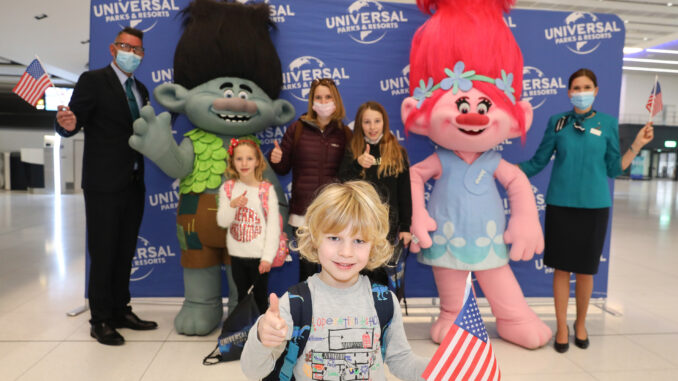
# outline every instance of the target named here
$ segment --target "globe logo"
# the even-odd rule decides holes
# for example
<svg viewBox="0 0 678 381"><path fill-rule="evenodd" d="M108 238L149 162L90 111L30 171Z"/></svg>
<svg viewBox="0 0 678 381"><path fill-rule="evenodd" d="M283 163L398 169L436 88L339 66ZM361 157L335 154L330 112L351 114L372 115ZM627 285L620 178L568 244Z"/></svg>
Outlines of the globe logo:
<svg viewBox="0 0 678 381"><path fill-rule="evenodd" d="M577 11L572 13L566 17L565 22L568 26L572 27L574 25L584 23L594 23L598 21L598 17L594 14L590 12L581 12ZM569 50L577 54L588 54L592 52L597 49L601 42L582 40L584 41L578 41L573 44L569 44L567 47Z"/></svg>
<svg viewBox="0 0 678 381"><path fill-rule="evenodd" d="M350 78L343 67L332 67L316 57L315 56L301 56L292 60L288 66L288 71L283 73L283 90L288 91L296 99L300 101L306 102L308 97L313 80L323 78L331 78L338 87L342 80Z"/></svg>
<svg viewBox="0 0 678 381"><path fill-rule="evenodd" d="M175 4L175 0L155 1L125 1L119 0L106 3L96 4L92 4L92 13L94 18L103 20L106 23L115 23L122 29L128 26L141 30L145 33L151 31L157 24L159 19L173 17L182 9Z"/></svg>
<svg viewBox="0 0 678 381"><path fill-rule="evenodd" d="M600 46L603 41L612 39L615 33L619 32L623 32L621 19L614 15L599 15L589 12L581 12L577 11L571 13L565 17L563 24L550 27L544 30L546 40L550 40L556 45L563 45L570 51L579 55L585 55L594 52Z"/></svg>
<svg viewBox="0 0 678 381"><path fill-rule="evenodd" d="M383 9L383 6L375 0L357 0L348 7L349 14L356 15L361 12L373 10L380 11ZM373 35L373 30L365 30L361 31L355 37L353 34L349 35L351 39L357 42L365 44L367 43L371 44L376 42L380 40L385 36L386 32L381 32L383 33Z"/></svg>
<svg viewBox="0 0 678 381"><path fill-rule="evenodd" d="M169 244L155 246L150 244L149 240L141 236L138 236L138 241L135 255L132 261L132 265L130 277L130 281L140 281L149 277L157 265L165 265L170 257L176 257L176 254Z"/></svg>
<svg viewBox="0 0 678 381"><path fill-rule="evenodd" d="M361 44L373 44L383 39L389 30L393 30L398 28L400 23L409 21L402 10L393 10L387 8L376 0L356 0L350 4L345 13L337 15L333 15L325 18L326 27L331 30L335 30L339 34L347 34L352 40Z"/></svg>
<svg viewBox="0 0 678 381"><path fill-rule="evenodd" d="M400 75L396 75L390 78L383 79L379 81L380 90L393 96L409 95L409 78L410 66L409 64L401 69Z"/></svg>
<svg viewBox="0 0 678 381"><path fill-rule="evenodd" d="M310 91L311 83L313 79L319 78L322 76L312 77L310 78L304 77L304 71L310 72L313 76L314 68L316 72L321 71L325 66L324 62L313 56L302 56L292 61L289 65L290 72L301 74L300 78L303 82L300 91L296 91L292 93L295 98L302 101L306 101L308 99L308 95Z"/></svg>
<svg viewBox="0 0 678 381"><path fill-rule="evenodd" d="M523 69L523 90L521 99L530 102L534 110L540 108L547 100L550 97L558 94L559 90L566 89L566 86L562 77L548 77L543 71L536 67L530 66L525 66Z"/></svg>

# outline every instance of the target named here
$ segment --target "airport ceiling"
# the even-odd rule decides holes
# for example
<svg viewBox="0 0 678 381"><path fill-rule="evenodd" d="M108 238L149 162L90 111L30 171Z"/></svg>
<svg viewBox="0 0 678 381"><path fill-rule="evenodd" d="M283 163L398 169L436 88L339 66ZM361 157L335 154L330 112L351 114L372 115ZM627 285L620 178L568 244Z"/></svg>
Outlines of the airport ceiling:
<svg viewBox="0 0 678 381"><path fill-rule="evenodd" d="M89 29L90 0L3 0L3 10L0 14L0 91L5 91L17 82L25 67L37 53L51 75L55 76L57 84L68 85L74 83L82 72L88 69ZM614 13L624 21L626 29L626 47L649 49L656 48L673 52L643 51L627 55L624 67L647 67L662 70L674 70L678 74L678 4L657 0L642 1L622 0L517 0L517 8L604 13ZM414 2L414 0L394 0L398 2Z"/></svg>

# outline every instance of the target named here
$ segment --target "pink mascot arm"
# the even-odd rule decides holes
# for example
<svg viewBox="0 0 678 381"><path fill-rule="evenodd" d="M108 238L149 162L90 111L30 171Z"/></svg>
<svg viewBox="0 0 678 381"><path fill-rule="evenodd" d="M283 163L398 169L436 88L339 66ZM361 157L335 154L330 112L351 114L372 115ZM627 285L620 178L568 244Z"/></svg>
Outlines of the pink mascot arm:
<svg viewBox="0 0 678 381"><path fill-rule="evenodd" d="M420 248L426 248L431 247L432 241L428 231L436 231L436 222L431 218L426 209L424 191L424 184L432 177L437 179L440 175L442 170L441 164L437 154L433 154L410 168L410 175L412 199L412 224L410 230L415 238L411 243L410 250L415 253L419 252Z"/></svg>
<svg viewBox="0 0 678 381"><path fill-rule="evenodd" d="M497 179L506 189L511 210L511 215L504 236L504 241L508 244L512 244L510 252L510 258L515 261L522 260L530 260L535 253L541 253L544 248L544 241L535 200L530 183L525 174L516 166L502 159L495 173Z"/></svg>

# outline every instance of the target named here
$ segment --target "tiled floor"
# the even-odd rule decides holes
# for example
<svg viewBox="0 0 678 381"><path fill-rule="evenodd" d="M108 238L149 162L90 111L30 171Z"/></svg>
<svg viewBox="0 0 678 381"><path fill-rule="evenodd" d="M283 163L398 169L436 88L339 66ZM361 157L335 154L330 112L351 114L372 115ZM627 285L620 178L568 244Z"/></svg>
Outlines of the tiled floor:
<svg viewBox="0 0 678 381"><path fill-rule="evenodd" d="M84 274L84 218L82 197L78 195L61 196L61 224L55 223L53 196L0 191L0 380L245 380L237 362L206 366L201 365L202 357L211 350L216 341L217 332L205 337L185 337L174 332L171 324L179 305L133 301L134 309L143 317L158 320L160 329L149 332L121 331L128 343L121 347L109 347L97 344L89 335L88 313L68 318L65 312L83 304ZM592 345L585 351L572 346L569 352L558 355L550 345L534 351L525 350L498 339L492 321L487 323L505 380L678 380L678 200L678 183L667 181L638 181L618 180L616 184L608 306L623 315L616 316L591 306L588 328ZM413 349L421 355L431 356L437 347L428 338L429 316L406 317L406 329ZM551 327L555 327L552 308L549 304L535 307L536 311ZM426 315L424 309L416 311L418 315Z"/></svg>

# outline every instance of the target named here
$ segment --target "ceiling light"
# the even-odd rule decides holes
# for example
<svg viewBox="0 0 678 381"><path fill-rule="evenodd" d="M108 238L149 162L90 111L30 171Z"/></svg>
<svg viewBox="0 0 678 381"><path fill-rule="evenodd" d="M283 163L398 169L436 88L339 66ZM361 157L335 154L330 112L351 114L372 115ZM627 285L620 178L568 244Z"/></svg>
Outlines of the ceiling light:
<svg viewBox="0 0 678 381"><path fill-rule="evenodd" d="M669 7L673 6L673 3L667 3L666 5Z"/></svg>
<svg viewBox="0 0 678 381"><path fill-rule="evenodd" d="M645 41L649 40L649 38L647 37L643 37L644 42Z"/></svg>
<svg viewBox="0 0 678 381"><path fill-rule="evenodd" d="M670 69L664 69L645 67L633 67L623 66L622 68L623 70L638 71L658 72L669 73L673 73L678 74L678 70Z"/></svg>
<svg viewBox="0 0 678 381"><path fill-rule="evenodd" d="M678 64L678 61L664 60L647 59L643 58L630 58L624 57L623 59L624 61L637 62L649 63L668 64L674 64L672 65Z"/></svg>
<svg viewBox="0 0 678 381"><path fill-rule="evenodd" d="M657 49L650 48L646 49L647 52L657 53L674 54L678 54L678 50Z"/></svg>
<svg viewBox="0 0 678 381"><path fill-rule="evenodd" d="M623 49L623 53L626 54L633 54L641 52L645 49L642 48L634 47L624 47Z"/></svg>
<svg viewBox="0 0 678 381"><path fill-rule="evenodd" d="M626 24L629 23L629 20L624 20L625 25Z"/></svg>

